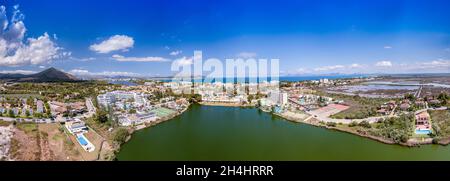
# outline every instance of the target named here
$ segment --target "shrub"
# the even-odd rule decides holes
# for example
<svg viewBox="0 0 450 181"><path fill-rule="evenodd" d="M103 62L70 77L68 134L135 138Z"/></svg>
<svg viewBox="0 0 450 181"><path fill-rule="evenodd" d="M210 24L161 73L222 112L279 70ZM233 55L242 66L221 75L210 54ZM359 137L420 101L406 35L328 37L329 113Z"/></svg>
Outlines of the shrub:
<svg viewBox="0 0 450 181"><path fill-rule="evenodd" d="M438 144L439 140L438 138L433 138L432 141L433 144Z"/></svg>
<svg viewBox="0 0 450 181"><path fill-rule="evenodd" d="M382 118L381 118L377 120L377 123L381 123L385 120Z"/></svg>
<svg viewBox="0 0 450 181"><path fill-rule="evenodd" d="M108 121L108 119L106 111L105 111L101 109L100 108L97 112L97 114L95 116L95 120L100 123L104 123Z"/></svg>
<svg viewBox="0 0 450 181"><path fill-rule="evenodd" d="M326 126L331 127L336 127L337 124L334 122L328 122L327 121Z"/></svg>
<svg viewBox="0 0 450 181"><path fill-rule="evenodd" d="M362 127L369 128L371 128L371 126L369 122L365 121L361 121L358 125Z"/></svg>
<svg viewBox="0 0 450 181"><path fill-rule="evenodd" d="M357 126L359 124L357 122L353 121L347 126L352 127Z"/></svg>
<svg viewBox="0 0 450 181"><path fill-rule="evenodd" d="M413 114L409 114L407 115L405 114L398 117L395 117L389 118L382 122L379 126L379 133L384 136L383 137L392 139L393 141L397 143L402 142L406 142L412 134L412 132L414 125L414 118Z"/></svg>

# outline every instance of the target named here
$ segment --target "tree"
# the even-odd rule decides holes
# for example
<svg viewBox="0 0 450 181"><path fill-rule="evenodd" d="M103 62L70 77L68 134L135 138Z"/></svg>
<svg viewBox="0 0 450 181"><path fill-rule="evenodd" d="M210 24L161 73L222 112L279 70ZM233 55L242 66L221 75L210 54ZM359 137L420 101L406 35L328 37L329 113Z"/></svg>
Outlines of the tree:
<svg viewBox="0 0 450 181"><path fill-rule="evenodd" d="M167 96L176 96L176 95L171 88L170 88L166 90L165 93Z"/></svg>
<svg viewBox="0 0 450 181"><path fill-rule="evenodd" d="M44 104L45 110L47 115L50 115L51 113L50 106L48 102L46 100Z"/></svg>
<svg viewBox="0 0 450 181"><path fill-rule="evenodd" d="M353 121L347 126L352 127L357 126L359 124L357 122Z"/></svg>
<svg viewBox="0 0 450 181"><path fill-rule="evenodd" d="M380 133L385 137L391 139L395 142L397 143L402 142L406 142L412 134L412 132L414 125L414 119L415 119L413 114L405 114L398 117L392 117L385 120L379 125Z"/></svg>
<svg viewBox="0 0 450 181"><path fill-rule="evenodd" d="M131 109L130 108L129 113L132 114L136 113L136 109Z"/></svg>
<svg viewBox="0 0 450 181"><path fill-rule="evenodd" d="M369 128L371 128L371 126L369 122L365 121L361 121L358 125L362 127Z"/></svg>
<svg viewBox="0 0 450 181"><path fill-rule="evenodd" d="M405 95L404 98L410 100L410 101L414 101L415 100L415 96L413 94L409 94L409 93Z"/></svg>
<svg viewBox="0 0 450 181"><path fill-rule="evenodd" d="M449 98L450 100L450 96L445 92L443 92L439 94L437 98L437 99L441 101L442 105L446 105L448 100Z"/></svg>
<svg viewBox="0 0 450 181"><path fill-rule="evenodd" d="M8 112L8 116L14 118L15 116L14 112L12 112L14 111L10 109Z"/></svg>
<svg viewBox="0 0 450 181"><path fill-rule="evenodd" d="M37 113L36 111L33 115L35 116L33 117L42 118L43 117L42 113Z"/></svg>
<svg viewBox="0 0 450 181"><path fill-rule="evenodd" d="M121 145L121 144L125 143L126 140L129 135L129 133L127 129L125 128L118 128L115 132L113 137L114 141Z"/></svg>
<svg viewBox="0 0 450 181"><path fill-rule="evenodd" d="M250 95L247 96L247 100L250 104L252 100L255 99L255 95L250 94Z"/></svg>
<svg viewBox="0 0 450 181"><path fill-rule="evenodd" d="M334 122L328 122L327 121L326 126L331 127L335 127L338 125Z"/></svg>
<svg viewBox="0 0 450 181"><path fill-rule="evenodd" d="M201 102L202 98L203 97L199 94L191 94L189 95L188 96L188 101L191 103L197 102Z"/></svg>
<svg viewBox="0 0 450 181"><path fill-rule="evenodd" d="M108 121L107 112L102 109L99 109L97 112L96 116L95 117L95 121L99 122L100 123L104 123Z"/></svg>
<svg viewBox="0 0 450 181"><path fill-rule="evenodd" d="M154 91L154 93L153 94L156 99L157 100L161 99L163 97L163 93L162 92L158 90L159 91Z"/></svg>
<svg viewBox="0 0 450 181"><path fill-rule="evenodd" d="M31 111L27 110L25 112L26 117L30 117L30 112Z"/></svg>
<svg viewBox="0 0 450 181"><path fill-rule="evenodd" d="M29 97L26 102L28 102L26 103L32 107L33 107L33 104L34 102L31 96L29 96Z"/></svg>

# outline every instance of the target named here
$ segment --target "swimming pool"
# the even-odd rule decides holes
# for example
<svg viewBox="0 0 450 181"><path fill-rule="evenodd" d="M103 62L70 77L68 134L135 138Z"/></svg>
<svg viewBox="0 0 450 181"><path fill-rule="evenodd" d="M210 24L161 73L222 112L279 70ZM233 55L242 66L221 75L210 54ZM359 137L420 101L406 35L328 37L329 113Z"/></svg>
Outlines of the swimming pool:
<svg viewBox="0 0 450 181"><path fill-rule="evenodd" d="M429 129L416 129L415 132L417 134L430 134L431 132L431 130Z"/></svg>
<svg viewBox="0 0 450 181"><path fill-rule="evenodd" d="M84 146L85 146L89 143L85 140L84 136L80 135L82 136L77 136L77 139L80 144Z"/></svg>

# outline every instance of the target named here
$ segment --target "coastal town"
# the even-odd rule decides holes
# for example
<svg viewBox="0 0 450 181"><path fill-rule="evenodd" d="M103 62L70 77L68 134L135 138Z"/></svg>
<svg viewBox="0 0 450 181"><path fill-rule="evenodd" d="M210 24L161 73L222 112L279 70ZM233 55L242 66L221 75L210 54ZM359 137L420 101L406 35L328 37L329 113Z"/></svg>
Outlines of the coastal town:
<svg viewBox="0 0 450 181"><path fill-rule="evenodd" d="M450 140L450 132L447 131L450 118L448 107L450 97L448 82L433 77L421 78L420 81L401 78L371 76L365 77L309 80L301 81L267 81L255 83L227 83L217 82L207 83L183 81L166 81L130 79L120 81L134 82L134 85L115 84L99 80L95 81L66 83L3 83L0 98L0 141L0 155L2 160L112 160L116 151L131 137L133 132L170 120L188 110L191 104L200 104L204 106L222 106L253 107L290 121L347 132L389 144L399 144L407 146L414 146L424 144L448 144ZM66 88L77 90L60 94L61 89L41 91L40 86L52 85ZM24 92L23 86L32 87Z"/></svg>
<svg viewBox="0 0 450 181"><path fill-rule="evenodd" d="M131 179L136 178L180 180L233 180L269 179L273 180L304 179L387 179L392 177L419 179L450 178L450 164L429 162L450 162L450 0L384 0L372 1L350 0L340 1L318 0L254 1L250 0L200 1L165 0L133 1L95 0L60 1L0 0L0 164L1 180L30 179Z"/></svg>

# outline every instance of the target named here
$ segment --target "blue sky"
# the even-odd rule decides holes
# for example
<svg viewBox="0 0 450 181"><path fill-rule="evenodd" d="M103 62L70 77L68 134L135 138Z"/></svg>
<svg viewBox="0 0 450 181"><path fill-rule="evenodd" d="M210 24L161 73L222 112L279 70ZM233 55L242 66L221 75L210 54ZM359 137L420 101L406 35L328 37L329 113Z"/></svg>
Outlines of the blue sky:
<svg viewBox="0 0 450 181"><path fill-rule="evenodd" d="M380 0L368 1L354 0L290 1L286 0L272 1L251 0L241 1L236 0L208 1L157 0L143 1L95 0L62 1L46 0L35 1L23 0L0 1L4 8L4 18L0 19L7 23L1 32L0 43L0 72L35 72L51 66L76 74L91 74L95 75L112 74L160 76L174 74L170 70L171 63L175 61L190 63L194 50L202 50L204 59L215 58L223 60L227 58L246 57L273 59L280 59L280 70L283 75L327 74L332 73L385 73L450 72L450 1L426 0Z"/></svg>

